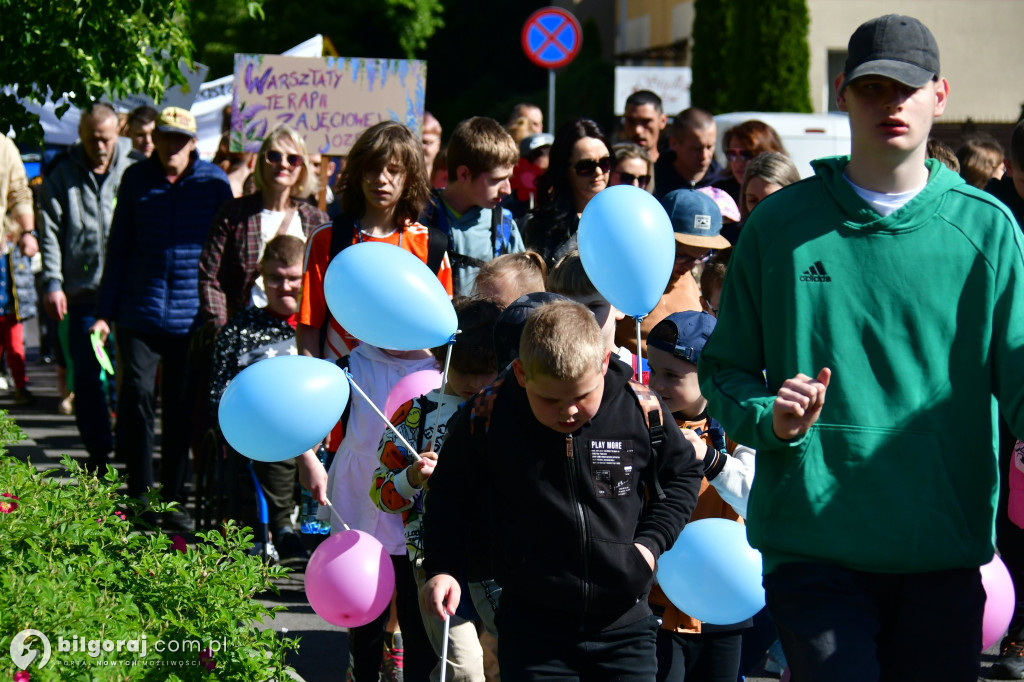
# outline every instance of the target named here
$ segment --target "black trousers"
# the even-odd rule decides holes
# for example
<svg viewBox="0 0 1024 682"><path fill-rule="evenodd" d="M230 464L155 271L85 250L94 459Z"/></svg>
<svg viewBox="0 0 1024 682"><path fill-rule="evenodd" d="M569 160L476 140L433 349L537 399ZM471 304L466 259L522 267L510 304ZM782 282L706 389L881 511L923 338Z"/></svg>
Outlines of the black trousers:
<svg viewBox="0 0 1024 682"><path fill-rule="evenodd" d="M884 574L859 572L833 565L813 563L784 564L764 578L767 605L777 627L794 682L868 682L876 680L899 682L942 680L950 682L976 682L980 667L982 623L985 595L978 569L960 569L914 574ZM924 651L927 655L907 655Z"/></svg>
<svg viewBox="0 0 1024 682"><path fill-rule="evenodd" d="M118 417L115 438L115 456L127 466L129 495L136 498L142 495L154 484L153 465L155 414L155 384L158 366L162 365L161 382L162 434L160 475L162 498L166 501L186 502L185 480L188 467L190 415L187 387L188 373L187 358L190 339L188 335L146 334L119 327L116 331L116 340L121 362L120 392L118 402Z"/></svg>
<svg viewBox="0 0 1024 682"><path fill-rule="evenodd" d="M543 628L538 624L546 615L536 609L508 603L504 592L496 623L500 634L498 655L502 682L558 681L563 682L654 682L657 666L655 641L658 619L652 615L622 627L595 633L584 633L572 628L552 631L549 623Z"/></svg>

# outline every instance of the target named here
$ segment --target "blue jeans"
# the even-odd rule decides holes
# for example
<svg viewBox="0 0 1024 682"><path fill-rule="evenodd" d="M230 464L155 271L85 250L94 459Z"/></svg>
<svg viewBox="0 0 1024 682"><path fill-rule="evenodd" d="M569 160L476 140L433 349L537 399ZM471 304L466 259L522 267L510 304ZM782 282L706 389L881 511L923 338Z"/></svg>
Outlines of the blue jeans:
<svg viewBox="0 0 1024 682"><path fill-rule="evenodd" d="M89 329L96 322L94 302L73 303L69 301L67 313L69 354L72 360L74 389L76 394L75 407L75 420L85 448L92 461L105 461L114 447L107 396L108 388L101 376L102 371L91 344Z"/></svg>
<svg viewBox="0 0 1024 682"><path fill-rule="evenodd" d="M625 626L596 633L584 633L572 628L559 629L538 628L538 622L551 618L544 610L508 604L504 598L498 613L499 645L498 655L502 682L552 681L623 682L654 682L657 669L655 638L659 620L652 615Z"/></svg>
<svg viewBox="0 0 1024 682"><path fill-rule="evenodd" d="M833 565L813 563L784 564L764 578L767 606L777 627L794 682L868 682L876 680L899 682L942 680L946 682L976 682L980 669L982 620L985 597L978 569L960 569L914 574L884 574L859 572Z"/></svg>

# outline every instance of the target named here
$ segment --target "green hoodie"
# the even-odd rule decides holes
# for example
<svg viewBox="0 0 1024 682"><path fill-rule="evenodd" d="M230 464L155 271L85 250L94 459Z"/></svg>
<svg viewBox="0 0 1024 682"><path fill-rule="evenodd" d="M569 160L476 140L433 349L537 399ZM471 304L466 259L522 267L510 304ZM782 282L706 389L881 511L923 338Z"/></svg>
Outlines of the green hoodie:
<svg viewBox="0 0 1024 682"><path fill-rule="evenodd" d="M763 552L765 574L786 561L819 561L863 571L905 573L982 565L993 557L993 524L998 491L996 402L1017 435L1024 435L1024 241L1010 213L997 200L969 186L941 164L930 159L927 187L902 208L883 218L861 199L842 175L848 157L815 161L816 176L781 190L759 205L744 227L729 266L721 298L721 317L701 356L699 370L702 393L732 439L757 448L756 474L749 503L748 534L751 544ZM820 419L806 435L793 441L780 441L772 431L772 405L781 383L801 372L813 377L824 366L833 372Z"/></svg>

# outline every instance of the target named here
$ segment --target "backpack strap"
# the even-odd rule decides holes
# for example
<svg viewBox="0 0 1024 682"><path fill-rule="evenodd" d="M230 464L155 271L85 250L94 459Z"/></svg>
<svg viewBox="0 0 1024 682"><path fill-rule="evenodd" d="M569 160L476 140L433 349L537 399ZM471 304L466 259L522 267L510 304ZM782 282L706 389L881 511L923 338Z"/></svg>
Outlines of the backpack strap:
<svg viewBox="0 0 1024 682"><path fill-rule="evenodd" d="M650 388L630 379L629 385L642 411L648 430L650 446L654 461L654 466L650 467L648 484L657 500L664 500L666 496L658 478L658 473L662 459L665 440L665 435L661 404L658 398Z"/></svg>
<svg viewBox="0 0 1024 682"><path fill-rule="evenodd" d="M707 431L714 447L721 452L727 452L728 450L724 428L713 418L709 417Z"/></svg>
<svg viewBox="0 0 1024 682"><path fill-rule="evenodd" d="M329 250L329 261L333 259L340 251L352 245L355 235L356 226L355 221L349 215L341 214L332 221L331 234L331 238Z"/></svg>
<svg viewBox="0 0 1024 682"><path fill-rule="evenodd" d="M328 265L339 252L351 245L355 236L356 225L354 219L345 214L339 214L331 223ZM330 324L331 316L329 311L320 329L319 337L320 349L324 348Z"/></svg>
<svg viewBox="0 0 1024 682"><path fill-rule="evenodd" d="M426 264L435 274L439 273L445 255L449 248L450 240L443 230L433 227L428 226L428 242L427 259Z"/></svg>
<svg viewBox="0 0 1024 682"><path fill-rule="evenodd" d="M501 255L508 253L511 247L510 243L511 229L511 214L506 215L506 211L499 205L491 210L492 217L491 226L491 233L493 248L493 255L495 258Z"/></svg>
<svg viewBox="0 0 1024 682"><path fill-rule="evenodd" d="M504 381L504 377L499 377L491 384L483 389L478 395L473 398L471 413L471 418L470 429L472 434L482 433L486 433L489 429L495 401L498 393ZM482 428L478 433L477 426L482 424Z"/></svg>
<svg viewBox="0 0 1024 682"><path fill-rule="evenodd" d="M348 400L339 421L341 421L343 437L345 432L347 431L347 423L349 419L351 410L351 405L352 401ZM347 372L350 362L350 355L346 355L335 360L335 364L344 371Z"/></svg>

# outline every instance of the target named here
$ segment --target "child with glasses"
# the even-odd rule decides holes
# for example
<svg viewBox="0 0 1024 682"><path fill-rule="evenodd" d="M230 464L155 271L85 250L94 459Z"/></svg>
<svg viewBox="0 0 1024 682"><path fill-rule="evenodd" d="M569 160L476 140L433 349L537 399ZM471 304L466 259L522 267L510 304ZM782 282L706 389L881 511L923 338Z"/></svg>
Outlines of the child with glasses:
<svg viewBox="0 0 1024 682"><path fill-rule="evenodd" d="M259 361L281 355L297 355L294 334L301 282L304 241L298 237L290 235L278 235L267 244L258 267L266 287L267 305L263 307L248 307L232 316L217 335L212 352L212 369L207 400L210 415L216 415L222 394L234 377L245 368ZM308 558L308 554L291 523L290 516L298 501L295 494L295 486L299 464L305 468L314 498L325 500L327 475L312 449L300 458L276 462L253 461L253 467L267 501L269 523L274 547L282 565L302 565Z"/></svg>
<svg viewBox="0 0 1024 682"><path fill-rule="evenodd" d="M622 185L632 185L648 191L653 191L653 165L647 152L644 148L630 142L613 145L614 163L610 175L609 186Z"/></svg>

